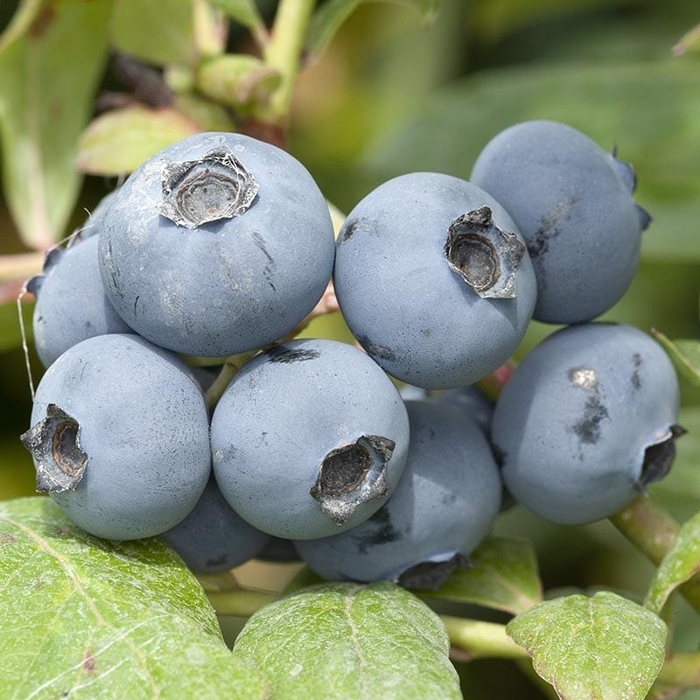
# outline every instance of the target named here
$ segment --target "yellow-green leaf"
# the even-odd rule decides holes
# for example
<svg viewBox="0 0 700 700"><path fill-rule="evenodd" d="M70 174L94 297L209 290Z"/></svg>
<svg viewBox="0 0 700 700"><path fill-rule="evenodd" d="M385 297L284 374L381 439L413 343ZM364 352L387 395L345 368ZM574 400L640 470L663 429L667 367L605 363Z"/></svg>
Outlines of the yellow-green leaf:
<svg viewBox="0 0 700 700"><path fill-rule="evenodd" d="M151 109L146 107L136 105L102 114L93 120L81 136L77 165L81 172L94 175L116 176L130 173L144 161L159 151L177 141L199 131L199 126L172 108Z"/></svg>
<svg viewBox="0 0 700 700"><path fill-rule="evenodd" d="M302 698L409 700L448 700L461 698L458 676L448 657L449 643L444 625L437 615L416 597L398 586L383 582L366 585L344 583L324 584L299 591L261 609L250 618L234 644L234 656L246 661L270 679L275 700L298 700Z"/></svg>
<svg viewBox="0 0 700 700"><path fill-rule="evenodd" d="M679 586L687 581L700 572L700 512L681 527L673 545L660 564L656 572L645 601L645 606L651 610L659 614L673 591Z"/></svg>
<svg viewBox="0 0 700 700"><path fill-rule="evenodd" d="M646 697L664 662L667 627L657 615L637 604L609 591L602 591L591 597L576 594L543 602L513 619L506 627L508 634L532 656L534 668L540 676L553 685L562 700L641 700Z"/></svg>
<svg viewBox="0 0 700 700"><path fill-rule="evenodd" d="M222 639L216 618L204 592L182 561L157 538L118 544L91 537L74 527L48 497L31 497L0 503L0 629L1 687L3 700L50 700L65 697L77 700L126 699L132 700L179 700L183 698L261 700L268 697L266 685L260 674L232 656Z"/></svg>
<svg viewBox="0 0 700 700"><path fill-rule="evenodd" d="M81 178L74 165L79 136L90 116L95 92L102 74L107 54L107 30L112 1L88 2L81 0L24 1L0 40L0 131L3 155L3 185L7 202L24 242L31 247L44 249L65 235L65 228L79 193Z"/></svg>

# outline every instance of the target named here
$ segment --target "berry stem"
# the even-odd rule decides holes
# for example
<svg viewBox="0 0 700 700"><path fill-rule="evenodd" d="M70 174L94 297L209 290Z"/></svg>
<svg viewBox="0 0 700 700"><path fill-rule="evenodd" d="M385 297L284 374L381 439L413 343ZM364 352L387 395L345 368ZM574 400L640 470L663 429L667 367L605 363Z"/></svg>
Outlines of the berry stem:
<svg viewBox="0 0 700 700"><path fill-rule="evenodd" d="M620 511L609 518L610 522L651 561L654 565L658 566L675 542L679 529L679 525L670 515L647 496L640 496ZM680 592L696 610L700 612L700 581L694 579L678 587Z"/></svg>
<svg viewBox="0 0 700 700"><path fill-rule="evenodd" d="M525 650L514 642L506 633L504 624L473 620L445 615L440 616L445 625L453 648L453 655L460 661L469 661L479 658L495 657L516 659L527 658L528 656Z"/></svg>
<svg viewBox="0 0 700 700"><path fill-rule="evenodd" d="M279 87L272 96L270 106L270 116L274 121L287 122L294 83L300 69L307 28L315 4L314 0L280 0L276 13L269 42L266 47L265 62L280 73L282 80Z"/></svg>
<svg viewBox="0 0 700 700"><path fill-rule="evenodd" d="M227 357L219 373L214 381L207 390L205 394L205 399L207 407L211 411L218 401L233 378L243 365L255 355L258 351L251 351Z"/></svg>

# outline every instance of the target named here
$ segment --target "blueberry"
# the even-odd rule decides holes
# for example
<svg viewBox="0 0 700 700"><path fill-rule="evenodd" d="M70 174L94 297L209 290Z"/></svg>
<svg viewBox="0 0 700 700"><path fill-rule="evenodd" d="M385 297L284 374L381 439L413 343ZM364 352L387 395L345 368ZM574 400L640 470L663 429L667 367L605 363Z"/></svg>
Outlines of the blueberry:
<svg viewBox="0 0 700 700"><path fill-rule="evenodd" d="M477 424L488 438L490 435L491 424L494 408L494 403L475 385L455 388L437 394L433 399L438 403L454 406L466 412Z"/></svg>
<svg viewBox="0 0 700 700"><path fill-rule="evenodd" d="M98 265L98 237L93 235L85 239L77 233L65 249L55 248L47 255L42 274L29 281L28 288L36 297L33 319L33 332L36 351L42 363L47 367L68 348L89 337L111 333L131 333L132 331L115 310L105 293Z"/></svg>
<svg viewBox="0 0 700 700"><path fill-rule="evenodd" d="M247 351L270 344L291 331L316 305L330 280L334 256L334 235L326 201L308 171L291 155L273 146L240 134L210 132L193 135L159 152L136 170L116 193L100 230L100 266L107 294L128 325L157 345L191 355L218 357Z"/></svg>
<svg viewBox="0 0 700 700"><path fill-rule="evenodd" d="M432 588L439 586L454 568L464 565L467 556L488 534L499 511L501 495L501 479L488 442L480 428L459 409L429 401L406 401L411 431L407 463L396 491L382 508L363 523L343 533L320 539L300 541L295 544L303 560L315 571L327 579L370 581L381 579L397 581L409 587Z"/></svg>
<svg viewBox="0 0 700 700"><path fill-rule="evenodd" d="M362 352L351 345L335 341L305 339L281 344L255 357L240 370L217 403L211 422L211 439L215 477L222 492L236 512L260 530L284 539L302 539L326 536L354 526L379 509L395 487L405 463L409 429L406 410L397 389L378 365Z"/></svg>
<svg viewBox="0 0 700 700"><path fill-rule="evenodd" d="M586 135L570 126L550 121L529 121L512 126L495 136L482 151L475 162L470 179L497 199L511 215L527 245L537 278L537 302L533 318L541 321L566 324L591 320L611 308L626 293L638 266L642 231L648 226L651 217L632 200L635 180L631 167L603 149Z"/></svg>
<svg viewBox="0 0 700 700"><path fill-rule="evenodd" d="M670 467L674 452L674 439L682 431L676 425L679 396L678 381L672 363L661 347L651 337L632 326L621 324L587 323L564 328L547 337L526 356L505 385L497 402L492 423L492 438L496 452L500 457L504 482L515 499L542 518L559 523L582 524L610 516L641 493L649 482L663 477Z"/></svg>
<svg viewBox="0 0 700 700"><path fill-rule="evenodd" d="M334 275L335 293L348 327L370 356L393 376L409 384L428 389L451 388L472 383L499 367L513 352L523 336L534 309L536 286L533 269L524 245L511 218L493 198L473 184L451 176L434 173L410 173L385 182L360 201L350 213L339 234Z"/></svg>
<svg viewBox="0 0 700 700"><path fill-rule="evenodd" d="M86 339L68 349L47 369L37 388L31 416L31 428L21 438L32 454L37 471L37 491L47 492L76 525L97 536L120 541L157 535L179 523L193 509L205 487L211 472L211 456L208 437L208 416L203 394L185 364L175 355L154 346L136 335L110 334Z"/></svg>
<svg viewBox="0 0 700 700"><path fill-rule="evenodd" d="M258 530L238 516L221 494L216 482L212 476L195 507L183 520L160 536L167 544L177 552L191 570L197 573L213 573L222 572L238 566L259 555L270 542L270 536Z"/></svg>

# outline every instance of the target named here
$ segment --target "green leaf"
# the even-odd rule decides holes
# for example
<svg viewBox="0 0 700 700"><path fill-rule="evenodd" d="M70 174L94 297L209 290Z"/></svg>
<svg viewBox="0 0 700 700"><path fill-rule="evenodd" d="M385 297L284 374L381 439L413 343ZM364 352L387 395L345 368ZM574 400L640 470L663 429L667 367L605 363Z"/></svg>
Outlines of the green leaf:
<svg viewBox="0 0 700 700"><path fill-rule="evenodd" d="M198 125L171 108L152 109L141 106L134 105L125 108L104 113L93 120L80 138L80 148L76 163L81 172L94 175L116 176L130 173L147 159L159 151L181 139L198 132Z"/></svg>
<svg viewBox="0 0 700 700"><path fill-rule="evenodd" d="M671 340L662 333L656 330L652 330L652 334L659 341L669 354L679 372L691 383L696 386L700 387L700 341L693 339L683 339Z"/></svg>
<svg viewBox="0 0 700 700"><path fill-rule="evenodd" d="M212 6L221 10L231 19L240 24L256 32L260 32L265 31L265 25L259 12L254 0L208 0Z"/></svg>
<svg viewBox="0 0 700 700"><path fill-rule="evenodd" d="M82 0L46 0L22 3L12 22L0 39L0 133L3 155L3 184L8 205L24 242L30 247L45 248L65 235L65 227L79 193L81 177L74 167L78 138L92 111L92 101L101 77L107 54L107 30L112 1L86 2Z"/></svg>
<svg viewBox="0 0 700 700"><path fill-rule="evenodd" d="M612 592L602 591L591 597L577 594L543 602L512 620L507 626L507 633L532 656L534 668L540 676L553 685L562 700L642 700L650 689L664 662L667 627L659 617L643 607Z"/></svg>
<svg viewBox="0 0 700 700"><path fill-rule="evenodd" d="M515 538L490 537L470 557L470 568L454 571L439 589L433 592L419 592L426 597L445 599L476 604L517 614L527 610L542 600L542 592L534 547L528 540Z"/></svg>
<svg viewBox="0 0 700 700"><path fill-rule="evenodd" d="M49 498L33 497L0 503L0 580L4 582L0 595L0 656L3 660L2 680L3 699L68 697L89 700L108 698L145 699L218 698L266 699L267 687L259 674L231 655L224 643L215 616L199 584L176 555L157 538L116 544L88 536L73 526Z"/></svg>
<svg viewBox="0 0 700 700"><path fill-rule="evenodd" d="M328 0L317 8L312 16L309 27L305 44L307 52L313 56L317 56L323 52L347 18L356 10L363 0ZM416 8L422 15L426 23L433 20L438 9L439 4L438 0L397 0L401 4Z"/></svg>
<svg viewBox="0 0 700 700"><path fill-rule="evenodd" d="M672 548L663 559L656 572L645 601L645 606L654 612L659 614L673 591L680 585L688 581L700 571L700 513L698 513L681 527Z"/></svg>
<svg viewBox="0 0 700 700"><path fill-rule="evenodd" d="M428 607L412 594L392 584L383 582L366 585L344 583L326 584L301 590L263 608L251 617L236 640L233 651L235 656L248 662L271 680L274 698L281 700L308 698L340 699L357 698L392 700L440 699L461 698L458 677L448 657L449 643L443 623Z"/></svg>
<svg viewBox="0 0 700 700"><path fill-rule="evenodd" d="M194 65L199 57L196 41L195 18L192 0L168 0L166 12L162 0L115 0L114 10L111 20L111 40L116 49L148 63L160 65L171 63L190 65Z"/></svg>

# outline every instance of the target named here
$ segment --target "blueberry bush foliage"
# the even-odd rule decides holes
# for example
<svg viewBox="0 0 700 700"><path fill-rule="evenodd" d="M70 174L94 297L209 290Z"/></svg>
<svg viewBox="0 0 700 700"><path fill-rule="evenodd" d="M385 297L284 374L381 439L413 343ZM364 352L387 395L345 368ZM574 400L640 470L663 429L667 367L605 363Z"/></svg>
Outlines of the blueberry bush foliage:
<svg viewBox="0 0 700 700"><path fill-rule="evenodd" d="M3 160L0 235L0 694L3 699L47 698L543 698L586 699L700 698L700 241L697 227L700 211L700 13L686 0L407 0L397 3L363 3L359 0L21 0L0 5L0 152ZM656 338L674 362L680 381L679 437L671 471L610 517L583 524L551 524L518 504L506 503L483 542L436 587L423 586L420 577L401 581L325 581L300 562L255 559L224 573L195 575L160 537L115 542L89 535L69 520L52 499L36 493L33 461L18 437L28 429L33 401L26 370L36 383L44 371L32 342L33 295L23 286L103 198L152 154L200 131L238 132L284 148L306 165L331 205L336 226L373 187L404 173L430 171L467 179L480 150L499 130L532 118L571 124L636 169L635 199L654 219L642 239L641 260L628 292L600 320L627 323ZM558 326L532 321L507 368L479 381L484 393L494 400L508 372ZM353 342L342 318L330 301L299 334ZM218 377L210 407L238 367L233 362Z"/></svg>

